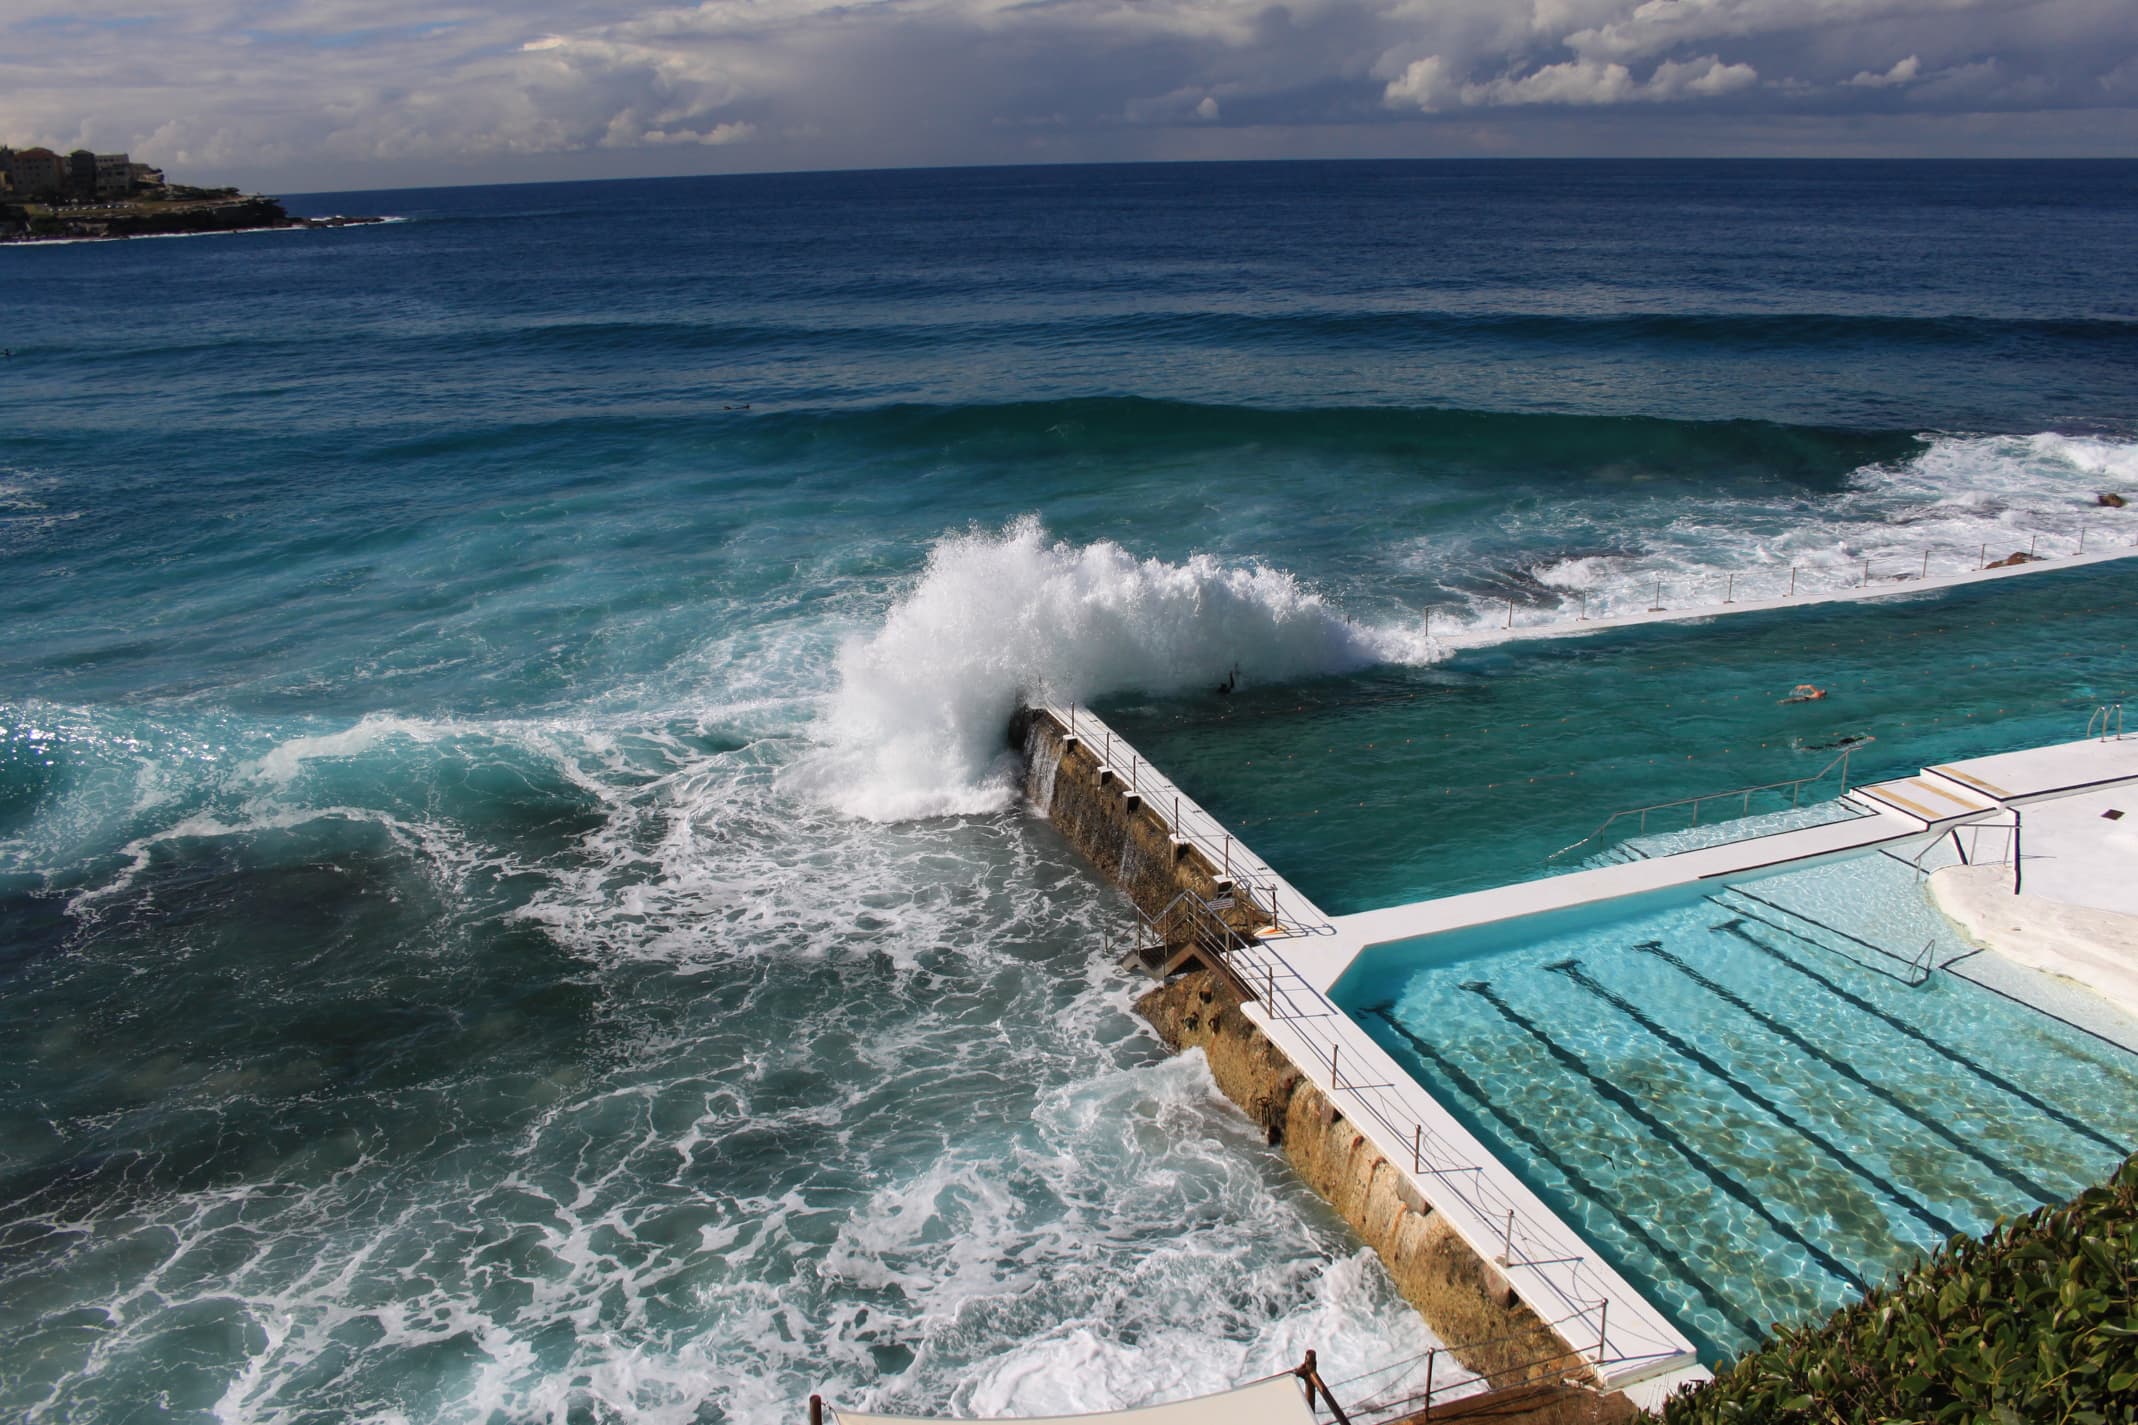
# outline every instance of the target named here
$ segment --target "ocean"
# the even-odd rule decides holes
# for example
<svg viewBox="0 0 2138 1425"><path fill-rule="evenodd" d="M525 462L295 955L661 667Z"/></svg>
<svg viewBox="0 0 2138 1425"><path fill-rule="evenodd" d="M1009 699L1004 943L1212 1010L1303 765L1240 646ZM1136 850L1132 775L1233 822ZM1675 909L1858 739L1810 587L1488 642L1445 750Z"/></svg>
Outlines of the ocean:
<svg viewBox="0 0 2138 1425"><path fill-rule="evenodd" d="M1895 568L2138 538L2138 512L2099 508L2099 493L2138 493L2138 163L1469 162L1192 165L759 176L301 196L292 211L391 215L381 227L0 249L0 609L0 1417L30 1421L793 1421L810 1392L858 1408L967 1414L1095 1409L1211 1390L1319 1354L1333 1380L1429 1343L1377 1264L1216 1092L1199 1060L1166 1056L1101 947L1125 905L1012 795L1006 719L1027 690L1135 711L1192 766L1233 732L1176 733L1237 669L1246 707L1355 705L1455 682L1553 727L1276 782L1248 776L1217 802L1312 857L1308 812L1415 786L1478 788L1583 765L1584 714L1608 723L1617 795L1758 780L1773 758L1631 773L1737 724L1623 717L1657 658L1678 687L1710 668L1751 708L1817 649L1775 624L1445 655L1431 628L1645 606L1652 585L1790 578L1837 589L1869 558ZM2072 724L2131 676L2115 630L2138 567L2111 563L1999 612L2003 589L1834 613L1818 632L1878 682L1876 647L1950 625L1999 688L1920 655L1878 692L1879 755L1904 768ZM1594 818L1528 802L1512 853L1488 804L1464 813L1458 863L1325 869L1338 901L1516 877ZM2084 668L2031 677L2048 627ZM1487 727L1451 700L1436 730Z"/></svg>

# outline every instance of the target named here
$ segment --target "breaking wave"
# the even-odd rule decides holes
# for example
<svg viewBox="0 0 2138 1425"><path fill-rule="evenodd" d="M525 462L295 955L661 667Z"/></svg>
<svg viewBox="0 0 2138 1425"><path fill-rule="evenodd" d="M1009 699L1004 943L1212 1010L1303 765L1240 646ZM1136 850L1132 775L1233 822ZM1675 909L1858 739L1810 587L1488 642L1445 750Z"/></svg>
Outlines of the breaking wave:
<svg viewBox="0 0 2138 1425"><path fill-rule="evenodd" d="M825 749L793 770L795 784L852 814L880 821L988 811L1006 805L1012 795L1004 730L1021 699L1038 694L1060 701L1081 701L1130 690L1162 694L1222 684L1236 672L1242 681L1273 682L1347 671L1425 653L1422 638L1359 625L1290 573L1262 565L1230 566L1204 554L1177 562L1137 557L1111 540L1079 545L1053 539L1029 516L998 531L975 530L938 540L920 577L872 635L849 642L839 656L840 683L824 718Z"/></svg>

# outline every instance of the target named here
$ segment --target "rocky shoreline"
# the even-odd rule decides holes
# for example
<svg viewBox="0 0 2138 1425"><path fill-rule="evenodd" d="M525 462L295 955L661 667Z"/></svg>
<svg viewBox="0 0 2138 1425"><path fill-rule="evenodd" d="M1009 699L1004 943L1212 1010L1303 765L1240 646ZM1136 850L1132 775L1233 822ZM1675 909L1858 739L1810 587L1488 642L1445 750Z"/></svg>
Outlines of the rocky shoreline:
<svg viewBox="0 0 2138 1425"><path fill-rule="evenodd" d="M279 200L260 196L230 196L174 201L135 201L68 207L18 203L0 206L0 243L70 242L299 228L334 228L386 222L383 217L292 217Z"/></svg>

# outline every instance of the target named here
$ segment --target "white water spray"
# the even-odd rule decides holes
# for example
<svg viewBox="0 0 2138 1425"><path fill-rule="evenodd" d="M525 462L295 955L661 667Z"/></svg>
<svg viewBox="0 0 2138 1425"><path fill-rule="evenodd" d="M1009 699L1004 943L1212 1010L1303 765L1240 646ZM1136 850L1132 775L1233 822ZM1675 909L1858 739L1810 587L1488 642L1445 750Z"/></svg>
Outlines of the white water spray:
<svg viewBox="0 0 2138 1425"><path fill-rule="evenodd" d="M886 821L987 811L1007 804L1012 794L1005 730L1020 698L1043 691L1057 701L1080 701L1129 690L1165 695L1224 683L1235 666L1247 681L1278 681L1341 672L1424 654L1422 638L1355 625L1288 573L1263 566L1234 567L1200 554L1177 563L1138 558L1110 540L1080 546L1050 539L1036 519L1026 517L997 532L977 530L938 541L923 573L871 637L850 642L840 656L840 683L825 718L826 749L791 774L804 789L854 815Z"/></svg>

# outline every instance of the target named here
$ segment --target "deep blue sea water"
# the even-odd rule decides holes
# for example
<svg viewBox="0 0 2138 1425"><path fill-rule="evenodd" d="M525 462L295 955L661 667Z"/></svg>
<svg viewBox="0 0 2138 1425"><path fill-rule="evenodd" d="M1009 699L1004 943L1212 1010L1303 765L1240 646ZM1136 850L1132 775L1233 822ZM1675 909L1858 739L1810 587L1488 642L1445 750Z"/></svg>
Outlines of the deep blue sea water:
<svg viewBox="0 0 2138 1425"><path fill-rule="evenodd" d="M386 227L0 250L0 609L0 1416L41 1420L785 1420L809 1391L880 1409L1041 1412L1176 1396L1292 1364L1305 1347L1363 1369L1424 1340L1378 1269L1209 1086L1140 1031L1096 936L1120 905L1006 790L1001 729L1022 688L1135 702L1204 691L1234 668L1263 699L1427 678L1583 695L1577 659L1550 645L1435 664L1421 613L1483 621L1500 605L1626 607L1652 583L1798 571L1810 586L1845 584L1860 561L2076 537L2098 492L2138 492L2138 164L1372 163L995 170L634 182L311 196L297 210L391 213ZM1525 777L1579 749L1578 735L1467 740L1462 785ZM2041 625L1968 623L1986 661L2025 659ZM1660 637L1675 667L1730 666L1732 640ZM2109 565L2083 594L2112 621L2135 577ZM1678 735L1661 723L1612 744L1624 766ZM1953 691L1917 663L1926 709ZM2102 511L2088 537L2130 538Z"/></svg>

